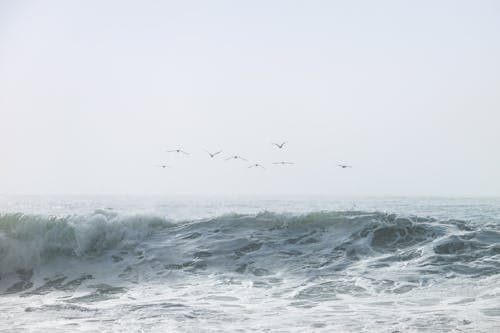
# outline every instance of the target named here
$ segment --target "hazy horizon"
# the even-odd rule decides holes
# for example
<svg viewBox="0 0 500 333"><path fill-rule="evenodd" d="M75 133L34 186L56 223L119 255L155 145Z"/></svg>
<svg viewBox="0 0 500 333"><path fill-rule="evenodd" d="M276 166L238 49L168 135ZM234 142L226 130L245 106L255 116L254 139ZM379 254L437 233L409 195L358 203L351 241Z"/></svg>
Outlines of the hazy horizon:
<svg viewBox="0 0 500 333"><path fill-rule="evenodd" d="M500 155L496 146L500 143L500 3L494 1L346 2L311 1L235 2L72 1L0 1L0 193L7 195L67 195L253 196L440 197L500 197ZM188 156L174 156L163 151L180 148L192 153ZM246 157L249 163L223 160L234 153ZM210 159L202 149L225 151L216 159ZM263 163L268 170L247 169L250 163ZM277 166L270 163L285 160L296 162L294 166ZM279 141L289 141L281 151L270 144ZM338 163L352 164L353 169L339 169ZM154 166L165 163L173 166L165 171Z"/></svg>

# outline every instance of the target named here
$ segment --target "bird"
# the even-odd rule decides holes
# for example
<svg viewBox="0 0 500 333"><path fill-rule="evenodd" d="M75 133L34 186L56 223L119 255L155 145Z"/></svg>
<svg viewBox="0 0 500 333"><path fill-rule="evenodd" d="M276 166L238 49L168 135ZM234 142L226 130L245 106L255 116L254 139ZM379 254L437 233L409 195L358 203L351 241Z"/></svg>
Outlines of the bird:
<svg viewBox="0 0 500 333"><path fill-rule="evenodd" d="M248 161L248 160L242 157L237 155L232 155L234 156L231 156L225 159L227 161L233 159L240 159L244 161Z"/></svg>
<svg viewBox="0 0 500 333"><path fill-rule="evenodd" d="M339 167L343 169L348 168L352 168L352 166L348 165L338 164Z"/></svg>
<svg viewBox="0 0 500 333"><path fill-rule="evenodd" d="M261 165L257 163L251 165L247 168L249 168L259 167L265 170L267 169Z"/></svg>
<svg viewBox="0 0 500 333"><path fill-rule="evenodd" d="M287 142L287 141L280 143L275 143L273 142L270 144L274 145L280 149L282 149Z"/></svg>
<svg viewBox="0 0 500 333"><path fill-rule="evenodd" d="M175 149L173 150L169 150L165 151L168 152L171 153L169 152L181 153L187 155L189 155L189 153L180 149Z"/></svg>
<svg viewBox="0 0 500 333"><path fill-rule="evenodd" d="M156 165L156 167L159 167L165 169L165 168L169 168L172 166L168 165L162 164L160 165Z"/></svg>
<svg viewBox="0 0 500 333"><path fill-rule="evenodd" d="M271 164L284 165L292 165L296 163L284 161L279 161L281 162L274 162Z"/></svg>
<svg viewBox="0 0 500 333"><path fill-rule="evenodd" d="M213 158L217 155L223 151L221 150L214 153L210 153L210 152L204 149L205 152L209 154L211 158Z"/></svg>

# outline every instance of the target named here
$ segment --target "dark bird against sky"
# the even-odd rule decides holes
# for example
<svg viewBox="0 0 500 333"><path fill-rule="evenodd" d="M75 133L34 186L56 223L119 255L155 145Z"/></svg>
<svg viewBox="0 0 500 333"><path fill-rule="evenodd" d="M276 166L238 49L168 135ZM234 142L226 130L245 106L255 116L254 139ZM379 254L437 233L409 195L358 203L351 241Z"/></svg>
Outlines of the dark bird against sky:
<svg viewBox="0 0 500 333"><path fill-rule="evenodd" d="M281 162L274 162L271 164L282 165L292 165L296 163L284 161L279 161Z"/></svg>
<svg viewBox="0 0 500 333"><path fill-rule="evenodd" d="M165 151L171 153L173 152L174 153L183 153L181 154L189 155L189 153L183 150L179 149L175 149L173 150L169 150Z"/></svg>
<svg viewBox="0 0 500 333"><path fill-rule="evenodd" d="M210 155L211 158L213 158L217 155L223 151L221 150L214 153L209 152L209 151L204 149L205 152Z"/></svg>
<svg viewBox="0 0 500 333"><path fill-rule="evenodd" d="M232 155L234 156L231 156L225 159L226 161L234 159L240 159L244 161L248 161L248 160L242 157L237 155Z"/></svg>
<svg viewBox="0 0 500 333"><path fill-rule="evenodd" d="M286 140L285 142L279 143L273 143L275 142L271 143L280 149L282 149L287 142Z"/></svg>
<svg viewBox="0 0 500 333"><path fill-rule="evenodd" d="M255 163L257 164L253 164L248 167L248 168L252 168L259 167L265 170L266 168L261 165L261 164Z"/></svg>

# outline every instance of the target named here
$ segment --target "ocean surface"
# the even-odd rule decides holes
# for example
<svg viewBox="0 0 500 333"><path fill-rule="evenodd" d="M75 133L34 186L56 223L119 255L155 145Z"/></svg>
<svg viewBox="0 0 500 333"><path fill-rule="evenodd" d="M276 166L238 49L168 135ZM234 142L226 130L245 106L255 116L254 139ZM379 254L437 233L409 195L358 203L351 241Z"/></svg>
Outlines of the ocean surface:
<svg viewBox="0 0 500 333"><path fill-rule="evenodd" d="M500 199L434 198L307 198L261 199L126 197L0 197L0 332L337 332L500 332Z"/></svg>

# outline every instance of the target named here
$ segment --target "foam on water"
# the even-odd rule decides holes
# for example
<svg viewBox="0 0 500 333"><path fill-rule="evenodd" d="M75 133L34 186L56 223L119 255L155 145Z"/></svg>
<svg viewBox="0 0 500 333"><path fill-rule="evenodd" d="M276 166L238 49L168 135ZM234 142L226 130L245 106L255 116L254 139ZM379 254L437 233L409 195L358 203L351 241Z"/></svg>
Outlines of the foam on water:
<svg viewBox="0 0 500 333"><path fill-rule="evenodd" d="M490 213L474 219L457 219L456 212L445 219L442 211L432 217L409 214L382 213L375 210L321 210L286 213L269 211L234 213L191 219L166 218L163 214L127 213L110 209L97 209L87 214L57 215L16 213L4 208L0 224L0 330L8 329L34 331L57 330L66 331L137 330L205 331L268 330L295 331L402 331L466 331L489 332L500 327L500 226L497 216ZM476 216L479 207L468 205L471 216ZM487 204L488 212L498 212L499 206ZM279 212L284 205L276 205Z"/></svg>

